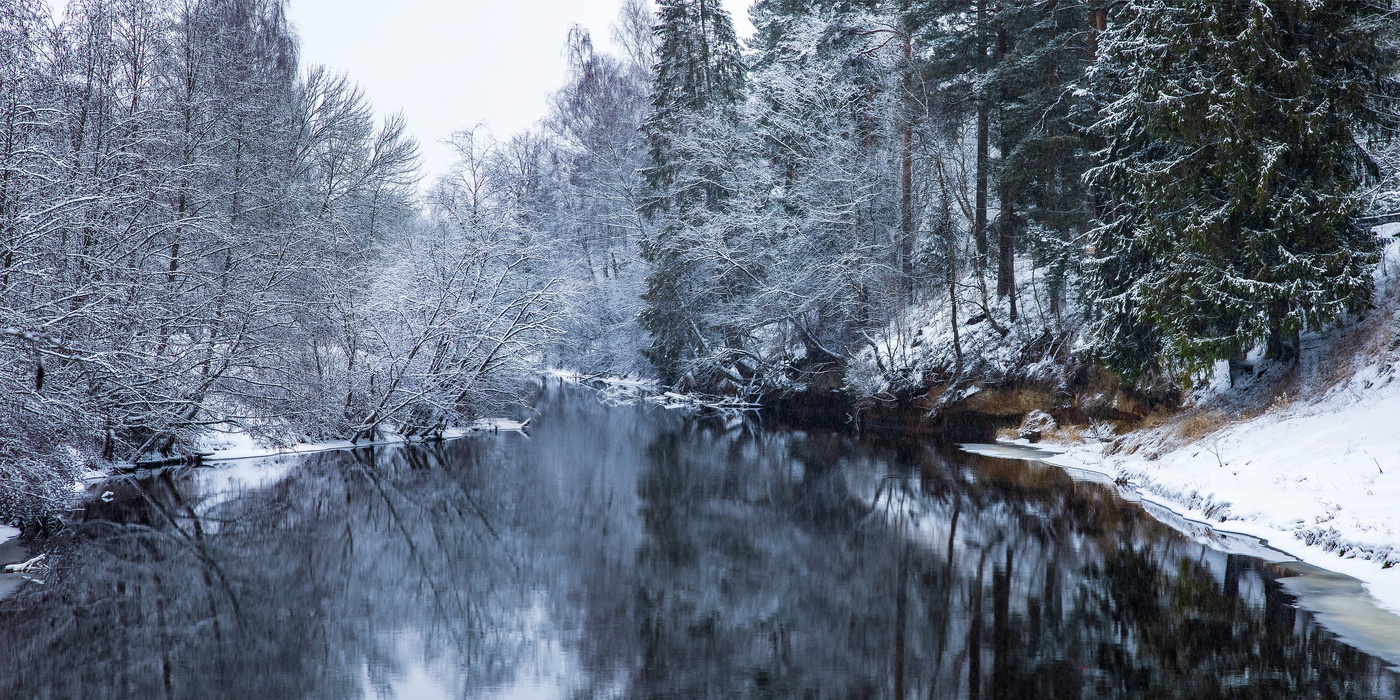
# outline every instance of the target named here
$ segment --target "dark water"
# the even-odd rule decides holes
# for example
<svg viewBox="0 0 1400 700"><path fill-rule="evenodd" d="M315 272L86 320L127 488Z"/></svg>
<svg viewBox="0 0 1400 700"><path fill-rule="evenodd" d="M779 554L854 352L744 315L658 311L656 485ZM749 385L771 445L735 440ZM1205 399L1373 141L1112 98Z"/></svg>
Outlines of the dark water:
<svg viewBox="0 0 1400 700"><path fill-rule="evenodd" d="M584 390L567 389L544 396L531 435L480 436L425 448L384 448L157 475L106 486L114 498L93 508L73 536L50 544L56 569L0 601L0 698L268 698L591 698L595 697L954 698L1393 698L1400 681L1385 663L1337 641L1284 593L1274 565L1192 544L1100 485L1075 481L1054 468L934 450L923 443L761 429L641 407L606 408ZM267 482L258 488L231 489L238 479Z"/></svg>

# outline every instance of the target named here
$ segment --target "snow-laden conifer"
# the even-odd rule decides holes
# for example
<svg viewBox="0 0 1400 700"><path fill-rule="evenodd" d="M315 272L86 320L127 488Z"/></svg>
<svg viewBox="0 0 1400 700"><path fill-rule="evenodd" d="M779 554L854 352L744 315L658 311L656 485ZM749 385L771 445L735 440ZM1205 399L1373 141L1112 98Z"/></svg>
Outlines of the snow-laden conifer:
<svg viewBox="0 0 1400 700"><path fill-rule="evenodd" d="M700 229L724 208L724 199L734 190L719 153L696 147L710 129L723 129L734 122L734 108L742 98L745 69L730 17L717 0L661 0L655 25L657 52L651 90L652 111L642 127L648 141L651 164L643 171L651 194L644 209L656 224L654 233L644 244L643 253L652 266L640 319L653 338L647 355L663 374L674 380L683 361L694 354L730 344L723 329L708 327L702 312L704 303L729 291L710 265L697 261L688 253L696 248L686 237Z"/></svg>
<svg viewBox="0 0 1400 700"><path fill-rule="evenodd" d="M1369 230L1357 224L1368 163L1356 140L1359 131L1383 117L1372 101L1386 90L1394 68L1389 10L1378 3L1343 0L1228 0L1206 3L1171 0L1128 0L1113 15L1090 79L1103 110L1092 132L1105 141L1087 180L1108 197L1091 240L1099 320L1094 329L1097 352L1116 368L1136 376L1159 369L1190 375L1262 343L1279 360L1296 357L1298 332L1322 327L1369 304L1376 247Z"/></svg>

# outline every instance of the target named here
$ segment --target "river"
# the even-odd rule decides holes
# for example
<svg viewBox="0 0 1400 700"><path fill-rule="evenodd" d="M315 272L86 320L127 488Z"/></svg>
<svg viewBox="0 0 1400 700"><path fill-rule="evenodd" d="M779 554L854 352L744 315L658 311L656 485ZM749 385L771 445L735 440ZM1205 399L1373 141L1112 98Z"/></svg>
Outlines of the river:
<svg viewBox="0 0 1400 700"><path fill-rule="evenodd" d="M0 600L0 697L29 698L1101 698L1395 698L1400 680L1390 663L1344 642L1296 603L1301 588L1286 566L1208 546L1161 523L1111 486L1078 479L1055 467L941 449L921 441L766 427L757 419L698 418L643 404L606 406L588 389L564 386L542 393L529 434L480 435L427 446L373 448L158 472L111 481L69 533L43 543L55 567Z"/></svg>

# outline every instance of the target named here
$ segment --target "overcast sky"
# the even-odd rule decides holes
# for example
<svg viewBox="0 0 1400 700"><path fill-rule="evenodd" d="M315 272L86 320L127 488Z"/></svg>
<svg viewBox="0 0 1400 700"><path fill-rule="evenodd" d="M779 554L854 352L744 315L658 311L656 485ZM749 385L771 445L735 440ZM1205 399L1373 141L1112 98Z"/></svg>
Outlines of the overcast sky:
<svg viewBox="0 0 1400 700"><path fill-rule="evenodd" d="M402 110L413 135L418 139L428 176L445 171L452 161L451 149L439 143L454 131L482 122L501 140L530 127L544 115L547 95L562 84L566 68L562 49L570 26L576 23L588 29L598 47L611 47L609 27L616 17L622 0L289 0L287 11L301 41L303 66L322 64L346 73L363 87L380 115ZM742 39L753 32L748 19L749 0L723 0Z"/></svg>

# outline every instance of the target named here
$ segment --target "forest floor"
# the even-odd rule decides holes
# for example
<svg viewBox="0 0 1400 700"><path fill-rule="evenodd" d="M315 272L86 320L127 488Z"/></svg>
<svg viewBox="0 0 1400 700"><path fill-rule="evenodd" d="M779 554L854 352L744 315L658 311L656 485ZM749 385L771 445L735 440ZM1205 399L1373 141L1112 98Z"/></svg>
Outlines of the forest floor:
<svg viewBox="0 0 1400 700"><path fill-rule="evenodd" d="M1111 439L1073 438L1073 431L1055 431L1065 452L1046 460L1055 465L1098 472L1185 517L1212 524L1215 528L1258 537L1304 562L1359 578L1384 607L1400 612L1400 381L1394 381L1400 372L1400 242L1390 243L1377 276L1377 308L1364 319L1332 332L1305 338L1300 362L1287 366L1257 361L1258 373L1232 387L1223 362L1211 384L1196 391L1184 412L1148 417L1138 428Z"/></svg>

